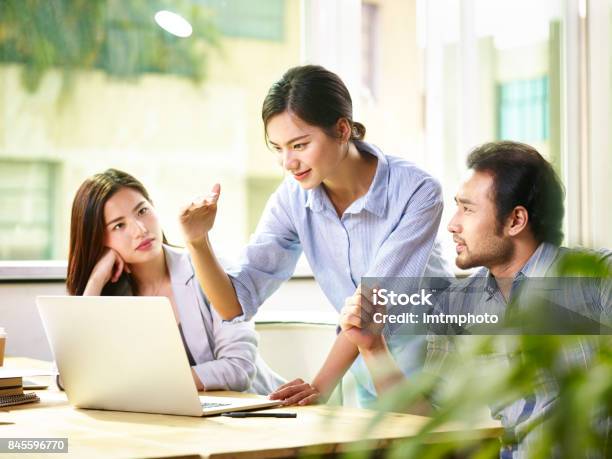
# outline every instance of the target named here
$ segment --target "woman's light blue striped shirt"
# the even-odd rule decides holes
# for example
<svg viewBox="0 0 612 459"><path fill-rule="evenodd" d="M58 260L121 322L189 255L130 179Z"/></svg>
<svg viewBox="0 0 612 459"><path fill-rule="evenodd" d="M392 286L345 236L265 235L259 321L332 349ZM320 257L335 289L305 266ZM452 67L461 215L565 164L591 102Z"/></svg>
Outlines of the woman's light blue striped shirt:
<svg viewBox="0 0 612 459"><path fill-rule="evenodd" d="M363 142L355 142L360 153L375 155L378 159L376 172L368 192L349 206L340 219L322 185L310 190L303 190L292 177L287 177L269 199L257 228L248 245L238 266L228 272L235 288L244 313L238 320L250 319L265 300L285 281L293 274L298 259L303 250L316 280L334 308L339 311L347 297L353 294L362 277L395 277L449 276L450 272L441 255L440 245L435 242L443 208L441 187L437 180L407 160L383 154L376 146ZM407 373L421 367L423 359L403 355L399 360ZM403 337L401 350L420 354L415 347L416 343L409 344L410 338ZM424 341L418 338L411 338L419 341L419 347Z"/></svg>

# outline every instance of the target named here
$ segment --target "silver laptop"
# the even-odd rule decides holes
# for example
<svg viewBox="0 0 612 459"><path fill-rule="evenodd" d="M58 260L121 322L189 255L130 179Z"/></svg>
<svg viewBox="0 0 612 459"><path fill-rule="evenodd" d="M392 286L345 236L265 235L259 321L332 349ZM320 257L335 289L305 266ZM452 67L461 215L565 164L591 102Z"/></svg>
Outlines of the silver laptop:
<svg viewBox="0 0 612 459"><path fill-rule="evenodd" d="M68 296L38 296L37 301L38 309L70 403L79 408L140 412L178 415L203 416L219 414L224 412L248 410L277 406L281 402L269 400L262 396L255 398L239 398L215 396L199 396L192 375L185 349L168 299L164 297L90 297Z"/></svg>

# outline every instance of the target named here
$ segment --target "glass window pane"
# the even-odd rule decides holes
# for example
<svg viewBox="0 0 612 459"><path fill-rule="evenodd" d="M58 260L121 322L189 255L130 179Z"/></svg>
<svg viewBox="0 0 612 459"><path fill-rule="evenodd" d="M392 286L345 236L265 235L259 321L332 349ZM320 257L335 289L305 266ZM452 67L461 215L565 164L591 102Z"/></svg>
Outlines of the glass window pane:
<svg viewBox="0 0 612 459"><path fill-rule="evenodd" d="M0 159L0 259L43 259L53 257L53 237L56 223L53 217L53 211L55 198L55 184L57 177L57 169L55 164L47 162L21 161L10 161Z"/></svg>
<svg viewBox="0 0 612 459"><path fill-rule="evenodd" d="M466 155L478 144L503 139L530 143L554 164L555 168L560 172L561 139L561 73L560 62L563 1L532 2L528 0L476 0L472 1L440 0L421 1L430 34L423 49L426 63L425 86L428 95L427 118L436 122L427 124L426 141L430 170L442 171L446 203L443 221L449 221L454 205L452 198L465 169ZM440 153L436 147L440 143L436 138L441 135L445 138L442 143L444 151ZM451 244L447 244L449 258L453 253ZM436 113L450 114L437 118ZM454 29L454 33L443 32ZM446 75L441 80L439 74Z"/></svg>
<svg viewBox="0 0 612 459"><path fill-rule="evenodd" d="M221 208L212 237L221 256L237 257L252 232L270 192L282 180L282 172L265 145L260 115L262 101L271 83L277 80L287 69L300 63L301 41L301 8L298 0L270 0L262 3L243 0L98 0L94 1L60 0L40 2L40 8L30 8L20 0L6 0L0 6L0 176L0 259L65 259L67 255L71 201L78 187L86 177L111 167L126 170L146 185L162 218L163 229L172 243L183 243L176 217L180 205L195 196L206 194L216 181L222 184ZM155 14L162 9L181 15L192 27L192 35L185 37L176 36L156 24Z"/></svg>

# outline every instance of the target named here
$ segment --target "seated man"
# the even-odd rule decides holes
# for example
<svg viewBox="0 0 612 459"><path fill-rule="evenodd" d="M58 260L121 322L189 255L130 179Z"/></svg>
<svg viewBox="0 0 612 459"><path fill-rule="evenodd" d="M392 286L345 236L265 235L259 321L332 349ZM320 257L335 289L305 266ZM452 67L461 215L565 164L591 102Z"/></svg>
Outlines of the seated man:
<svg viewBox="0 0 612 459"><path fill-rule="evenodd" d="M456 194L457 210L448 226L456 246L456 265L463 269L482 267L475 275L460 282L471 287L471 293L458 300L454 298L447 306L466 312L483 311L504 312L513 299L517 286L527 278L554 276L565 256L576 252L562 247L563 188L551 165L533 147L508 141L481 145L468 156L467 164L471 172ZM405 378L389 354L382 327L373 327L382 333L372 333L372 320L376 307L359 291L348 299L341 313L341 326L348 338L358 346L373 376L379 395ZM533 384L535 391L512 403L499 403L491 407L492 415L501 421L507 431L506 444L502 449L501 457L515 458L524 456L540 425L556 401L558 385L545 377ZM610 316L612 299L609 282L598 284L598 293L592 296L592 283L572 283L572 297L589 298L589 307L594 308L597 317ZM457 351L457 337L429 335L426 370L441 369L446 358ZM592 339L585 338L565 353L568 365L585 365L590 361ZM431 402L423 397L411 411L417 414L427 413L431 408ZM597 255L607 266L612 260L611 251ZM512 356L502 353L494 354L509 363ZM492 364L490 356L485 364Z"/></svg>

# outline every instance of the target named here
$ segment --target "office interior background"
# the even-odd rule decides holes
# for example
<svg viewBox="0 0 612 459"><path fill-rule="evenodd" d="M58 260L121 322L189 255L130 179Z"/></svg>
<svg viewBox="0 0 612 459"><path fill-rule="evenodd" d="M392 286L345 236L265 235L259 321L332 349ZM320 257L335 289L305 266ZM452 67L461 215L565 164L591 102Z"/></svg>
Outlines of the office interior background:
<svg viewBox="0 0 612 459"><path fill-rule="evenodd" d="M366 139L382 148L386 153L407 158L432 173L443 185L446 207L439 233L450 262L455 258L446 225L454 209L453 197L465 169L465 158L472 147L487 141L509 139L530 143L553 163L566 188L565 246L612 247L611 155L612 49L612 0L137 0L45 1L7 0L0 3L0 297L0 325L8 330L7 354L51 358L34 304L36 294L63 294L72 197L84 178L113 166L139 178L150 191L170 242L182 245L176 215L181 204L207 192L216 181L223 185L218 215L212 237L219 254L228 261L236 260L256 225L268 197L284 176L265 143L260 111L267 89L290 67L306 63L321 64L338 73L352 91L355 119L367 127ZM335 323L337 315L310 277L308 265L301 261L295 275L263 308L257 320ZM179 13L194 29L189 37L178 37L161 28L153 18L160 9Z"/></svg>

